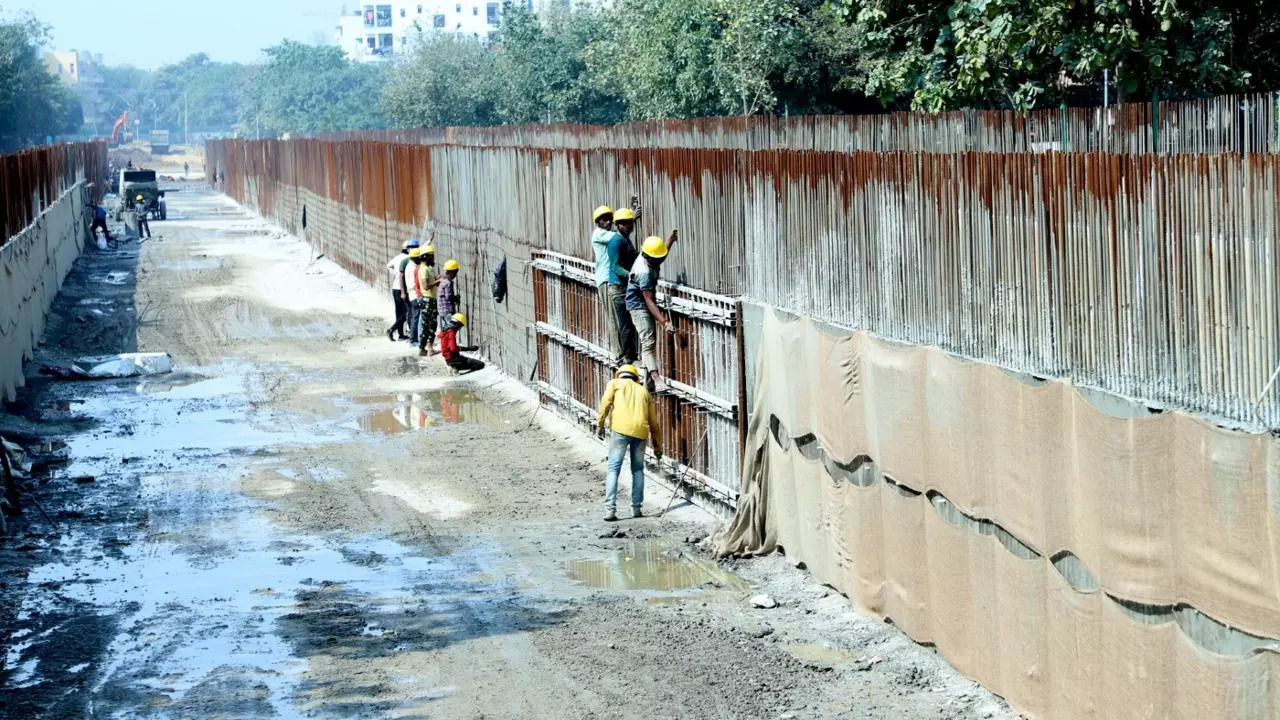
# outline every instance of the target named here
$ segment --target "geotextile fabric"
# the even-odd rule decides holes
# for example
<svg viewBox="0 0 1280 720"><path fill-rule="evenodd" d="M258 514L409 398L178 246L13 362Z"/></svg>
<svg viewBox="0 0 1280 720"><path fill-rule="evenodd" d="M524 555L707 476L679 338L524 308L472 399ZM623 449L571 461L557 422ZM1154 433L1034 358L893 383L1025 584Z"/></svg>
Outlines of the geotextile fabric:
<svg viewBox="0 0 1280 720"><path fill-rule="evenodd" d="M1178 412L1124 418L1102 411L1066 382L1023 380L995 366L965 361L933 348L893 346L863 333L829 335L807 320L785 320L766 310L738 514L718 540L721 554L760 554L781 548L870 613L891 619L918 642L933 642L951 663L1036 718L1272 718L1280 716L1280 655L1267 649L1231 654L1214 653L1172 620L1175 608L1188 608L1262 639L1280 637L1280 443L1271 437L1225 430ZM1087 568L1093 583L1076 588L1054 563L1069 552ZM1147 616L1127 608L1164 608L1166 613Z"/></svg>

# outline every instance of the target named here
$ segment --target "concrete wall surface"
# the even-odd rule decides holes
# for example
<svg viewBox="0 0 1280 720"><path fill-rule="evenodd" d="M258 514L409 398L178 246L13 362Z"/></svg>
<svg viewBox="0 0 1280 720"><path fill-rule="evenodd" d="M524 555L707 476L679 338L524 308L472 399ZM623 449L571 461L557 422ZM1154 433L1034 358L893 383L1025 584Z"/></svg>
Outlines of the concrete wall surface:
<svg viewBox="0 0 1280 720"><path fill-rule="evenodd" d="M43 211L29 227L4 242L0 249L0 386L7 402L16 399L16 389L24 384L23 365L39 342L44 331L46 316L65 278L85 245L87 227L83 220L87 197L84 183L80 182L71 187Z"/></svg>

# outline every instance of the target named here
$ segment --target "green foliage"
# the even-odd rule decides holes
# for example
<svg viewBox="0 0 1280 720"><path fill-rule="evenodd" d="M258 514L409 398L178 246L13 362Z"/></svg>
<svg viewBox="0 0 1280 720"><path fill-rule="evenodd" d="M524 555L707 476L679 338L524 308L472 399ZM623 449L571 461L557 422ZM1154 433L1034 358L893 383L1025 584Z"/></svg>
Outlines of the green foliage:
<svg viewBox="0 0 1280 720"><path fill-rule="evenodd" d="M0 149L8 151L32 144L43 143L46 137L77 132L84 120L79 99L48 72L39 54L39 47L47 40L47 28L29 16L0 21Z"/></svg>
<svg viewBox="0 0 1280 720"><path fill-rule="evenodd" d="M470 36L441 32L422 33L411 45L408 56L397 64L382 90L381 101L383 110L394 125L405 127L439 127L455 125L486 125L498 122L494 107L494 99L498 92L495 82L495 58L483 42Z"/></svg>
<svg viewBox="0 0 1280 720"><path fill-rule="evenodd" d="M329 46L313 46L288 40L265 50L269 60L256 71L248 87L239 113L241 122L246 128L260 129L262 135L297 134L337 130L378 128L385 124L379 109L378 100L383 81L383 72L379 66L356 63L347 59L340 48Z"/></svg>

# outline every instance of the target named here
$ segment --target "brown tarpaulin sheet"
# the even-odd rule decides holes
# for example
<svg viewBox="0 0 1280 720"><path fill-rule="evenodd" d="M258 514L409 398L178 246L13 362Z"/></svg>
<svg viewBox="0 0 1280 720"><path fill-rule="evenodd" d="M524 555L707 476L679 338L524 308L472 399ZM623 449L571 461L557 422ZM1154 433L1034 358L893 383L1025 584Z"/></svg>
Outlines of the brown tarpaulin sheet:
<svg viewBox="0 0 1280 720"><path fill-rule="evenodd" d="M863 333L832 337L805 320L784 320L766 311L739 515L719 540L724 554L765 553L780 547L872 614L889 617L917 641L934 643L951 663L1036 718L1280 718L1280 654L1264 650L1229 656L1208 652L1171 620L1145 624L1126 612L1119 601L1150 606L1188 606L1224 624L1267 638L1280 636L1280 446L1269 436L1230 432L1177 412L1127 419L1100 411L1067 383L1023 381L994 366L963 361L932 348L890 346ZM934 506L940 501L1001 528L1036 552L1020 558L995 535L950 522ZM1090 571L1101 591L1074 589L1050 560L1063 552L1073 553ZM879 469L866 483L852 469L869 462Z"/></svg>

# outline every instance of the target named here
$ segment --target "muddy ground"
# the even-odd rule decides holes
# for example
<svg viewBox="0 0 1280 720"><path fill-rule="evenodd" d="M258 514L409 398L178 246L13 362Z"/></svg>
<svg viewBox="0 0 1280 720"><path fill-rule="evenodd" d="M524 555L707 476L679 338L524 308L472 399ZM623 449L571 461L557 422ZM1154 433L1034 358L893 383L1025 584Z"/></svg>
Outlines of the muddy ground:
<svg viewBox="0 0 1280 720"><path fill-rule="evenodd" d="M36 480L34 494L49 519L29 504L0 546L0 716L16 718L111 717L216 718L1011 718L1008 707L890 626L856 614L847 601L777 556L719 565L694 544L718 519L680 501L670 515L607 525L601 521L603 448L541 410L522 387L491 370L461 379L384 335L389 301L223 198L191 188L170 198L171 221L153 223L154 240L82 256L59 297L37 362L62 363L82 354L135 350L172 352L176 372L155 378L92 382L49 381L36 375L0 422L4 435L70 459ZM670 497L651 483L646 510L656 516ZM747 600L759 592L775 597L780 607L757 610ZM601 538L615 526L627 537Z"/></svg>

